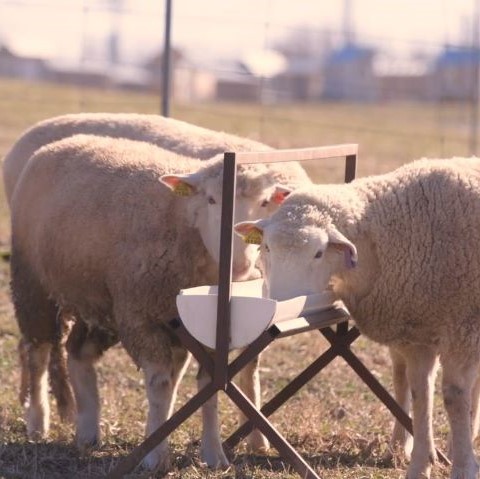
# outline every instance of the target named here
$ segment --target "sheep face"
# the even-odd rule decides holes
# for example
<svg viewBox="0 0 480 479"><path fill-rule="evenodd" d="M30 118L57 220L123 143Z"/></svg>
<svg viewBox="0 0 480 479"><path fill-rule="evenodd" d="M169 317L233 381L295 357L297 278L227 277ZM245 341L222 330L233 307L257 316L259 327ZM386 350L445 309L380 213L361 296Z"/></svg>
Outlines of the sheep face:
<svg viewBox="0 0 480 479"><path fill-rule="evenodd" d="M244 222L235 225L235 232L242 237L246 243L260 244L259 266L265 280L269 296L277 300L282 300L301 295L306 295L321 292L327 288L332 277L340 273L346 269L354 267L357 260L357 254L355 246L333 226L327 228L309 225L294 227L291 222L279 222L271 218L254 222Z"/></svg>
<svg viewBox="0 0 480 479"><path fill-rule="evenodd" d="M207 170L185 175L167 175L162 178L162 182L168 186L174 192L188 199L187 209L189 218L192 223L199 231L205 246L213 259L218 263L220 258L220 241L222 186L222 175L209 175ZM279 195L277 188L266 180L264 173L254 176L250 174L245 178L240 171L239 176L240 182L246 179L249 183L249 190L246 194L243 188L237 188L235 203L235 221L245 220L268 216L277 208L280 201L286 195ZM259 271L256 267L256 262L258 255L258 247L244 242L236 235L233 240L233 252L232 275L235 282L259 277Z"/></svg>

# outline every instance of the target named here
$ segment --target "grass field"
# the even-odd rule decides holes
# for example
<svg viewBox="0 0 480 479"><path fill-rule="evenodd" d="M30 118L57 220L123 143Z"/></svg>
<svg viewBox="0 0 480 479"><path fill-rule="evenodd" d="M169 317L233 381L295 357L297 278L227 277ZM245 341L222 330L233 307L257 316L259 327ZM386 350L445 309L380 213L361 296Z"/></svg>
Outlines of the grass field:
<svg viewBox="0 0 480 479"><path fill-rule="evenodd" d="M360 143L359 176L387 171L416 157L464 155L468 153L468 111L464 105L337 105L258 106L225 104L202 104L193 107L174 105L171 116L214 129L219 129L258 139L277 147L300 147L350 142ZM19 380L16 352L18 335L8 291L9 272L7 263L1 263L0 271L0 478L101 478L116 461L141 441L146 410L146 400L141 376L121 347L112 348L98 365L102 402L102 419L103 445L89 455L80 456L72 444L73 428L59 423L53 407L52 429L48 441L35 444L26 440L23 413L17 399ZM272 417L274 424L325 479L397 478L405 476L405 465L400 456L385 460L392 421L391 416L345 364L337 360ZM58 114L85 111L126 111L157 113L160 102L158 96L109 92L5 81L0 81L0 158L4 155L22 131L37 121ZM174 466L168 478L289 478L298 477L272 450L266 457L251 457L240 446L235 452L232 465L227 471L211 471L199 462L200 416L196 415L170 437ZM319 334L310 333L276 342L264 355L261 369L264 401L327 347ZM384 385L391 389L390 363L385 349L360 337L353 348ZM308 164L309 171L317 181L338 181L341 177L341 165L337 159L322 163ZM441 400L437 395L435 413L435 434L437 445L444 450L447 431L446 420ZM235 408L221 395L222 434L226 437L235 427ZM195 392L196 367L191 365L180 388L177 406ZM8 211L2 194L0 201L0 246L8 247L9 235ZM448 469L437 463L433 474L435 478L448 478ZM138 470L129 477L144 478L156 476Z"/></svg>

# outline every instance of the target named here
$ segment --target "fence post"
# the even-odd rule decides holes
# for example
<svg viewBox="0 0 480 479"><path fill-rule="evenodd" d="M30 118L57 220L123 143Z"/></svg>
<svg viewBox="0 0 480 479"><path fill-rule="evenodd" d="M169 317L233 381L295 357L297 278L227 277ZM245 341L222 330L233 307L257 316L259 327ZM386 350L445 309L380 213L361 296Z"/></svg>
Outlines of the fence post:
<svg viewBox="0 0 480 479"><path fill-rule="evenodd" d="M163 55L162 74L162 83L161 87L162 91L162 108L161 112L164 117L169 117L170 113L170 93L171 71L171 24L172 0L165 0L165 31Z"/></svg>

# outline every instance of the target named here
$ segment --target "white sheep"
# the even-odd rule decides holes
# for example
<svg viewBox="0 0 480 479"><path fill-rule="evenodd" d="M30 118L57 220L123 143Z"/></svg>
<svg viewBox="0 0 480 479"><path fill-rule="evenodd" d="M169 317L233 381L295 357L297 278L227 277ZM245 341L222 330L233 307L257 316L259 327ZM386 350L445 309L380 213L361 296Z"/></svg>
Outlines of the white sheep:
<svg viewBox="0 0 480 479"><path fill-rule="evenodd" d="M293 193L270 219L236 224L236 232L252 242L261 241L260 262L271 296L278 299L321 291L329 285L339 298L345 302L362 333L380 343L388 345L401 355L412 392L414 444L407 475L409 479L428 477L435 454L431 424L433 383L437 353L443 369L442 390L451 430L453 463L451 477L457 479L473 479L478 477L478 466L474 456L471 435L472 419L470 415L480 356L480 248L480 159L458 159L452 162L441 160L424 160L411 163L388 174L360 179L346 185L327 185L302 188Z"/></svg>
<svg viewBox="0 0 480 479"><path fill-rule="evenodd" d="M3 177L7 201L9 202L16 183L24 167L28 160L38 148L55 141L77 134L88 134L144 141L192 158L209 159L218 154L228 151L257 151L271 149L267 145L231 134L211 130L182 121L156 115L125 113L80 113L59 116L40 121L23 133L3 159Z"/></svg>
<svg viewBox="0 0 480 479"><path fill-rule="evenodd" d="M266 145L230 134L210 130L181 121L152 115L104 113L79 113L59 116L42 121L34 125L21 135L4 158L3 167L3 176L7 202L9 203L19 177L28 160L37 149L52 142L80 133L89 133L117 138L127 138L148 142L187 156L203 159L207 159L218 153L230 150L242 151L270 149ZM67 376L65 350L61 343L52 344L51 358L49 366L51 370L50 381L60 416L62 420L72 420L75 414L75 406ZM19 345L19 352L21 368L21 379L20 400L22 404L26 404L28 397L28 368L25 362L27 356L22 339ZM288 172L293 172L291 179L295 184L299 181L310 181L299 165L275 170L281 182L289 182ZM256 368L249 368L242 376L242 386L248 390L259 389ZM240 243L235 239L235 250L234 273L239 279L242 275L238 268L244 267L242 256L244 252ZM248 212L257 205L247 202L239 204L239 217L249 217ZM66 335L58 335L62 342ZM251 372L252 377L247 377L247 371ZM64 321L64 326L68 328L69 323ZM209 246L215 248L215 244Z"/></svg>
<svg viewBox="0 0 480 479"><path fill-rule="evenodd" d="M393 346L388 349L392 360L392 376L395 398L405 411L409 414L411 407L411 388L409 387L407 373L407 360L402 352ZM393 449L399 448L404 449L407 459L410 459L413 445L413 437L407 432L399 421L395 421L391 442ZM478 435L480 424L480 374L477 378L473 388L471 398L472 442L476 439ZM424 359L433 365L433 371L431 380L434 381L438 367L438 355L434 356L434 352L430 350L422 350L415 352L409 351L410 360L412 364L416 362L412 354L418 354L421 356L419 360ZM478 172L480 169L480 163L472 158L467 158L456 157L443 160L463 168L469 168ZM448 448L448 455L451 456L452 445L450 436ZM433 401L433 390L431 396L431 401ZM433 409L433 403L428 407ZM427 359L426 354L431 355Z"/></svg>
<svg viewBox="0 0 480 479"><path fill-rule="evenodd" d="M17 317L23 338L28 345L30 376L30 402L27 414L27 428L31 437L44 436L48 429L48 406L46 387L46 370L50 349L57 335L57 305L77 319L67 344L69 369L77 404L77 442L81 448L99 440L99 401L93 364L107 347L119 340L144 373L149 404L147 435L157 428L170 414L178 382L183 372L187 353L163 323L176 315L175 298L180 289L204 283L216 282L219 250L219 220L223 165L222 159L203 161L182 157L144 142L83 135L78 135L41 147L29 161L17 184L12 199L12 293ZM275 183L282 178L287 182L308 180L303 169L294 164L281 172L262 165L239 167L237 185L238 212L248 213L248 217L264 216L277 207L271 200ZM203 409L202 459L212 466L228 464L219 437L215 397ZM258 249L250 245L237 257L236 276L251 277ZM149 454L143 462L149 467L169 467L166 441ZM257 431L251 442L253 448L269 447L264 438ZM258 406L258 390L245 391ZM205 374L199 374L199 388L210 380ZM187 198L177 198L165 185L173 190Z"/></svg>

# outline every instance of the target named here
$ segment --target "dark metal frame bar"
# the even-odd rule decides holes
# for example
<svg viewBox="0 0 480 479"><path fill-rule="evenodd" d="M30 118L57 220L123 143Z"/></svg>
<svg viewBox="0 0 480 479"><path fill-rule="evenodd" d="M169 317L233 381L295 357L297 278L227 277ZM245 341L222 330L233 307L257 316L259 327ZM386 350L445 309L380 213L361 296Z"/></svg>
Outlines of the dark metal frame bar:
<svg viewBox="0 0 480 479"><path fill-rule="evenodd" d="M170 325L185 346L212 377L212 381L185 404L169 419L119 463L106 477L113 479L118 479L131 472L144 456L162 441L217 392L223 390L245 415L249 419L225 441L224 446L231 448L255 428L259 429L279 452L304 479L320 479L315 472L269 421L268 417L337 356L341 356L404 426L408 431L412 432L411 420L408 416L351 350L350 345L361 335L356 327L349 327L347 314L344 309L334 307L306 318L304 322L287 321L272 326L247 347L229 364L228 359L229 348L233 224L235 204L236 172L237 164L281 162L345 157L345 183L354 180L359 145L348 144L316 148L240 153L225 153L224 160L218 300L217 313L216 348L212 356L196 339L191 336L178 318L171 321ZM315 329L319 330L331 344L329 348L259 410L251 402L232 381L233 377L268 346L275 339ZM332 327L336 324L336 332Z"/></svg>

